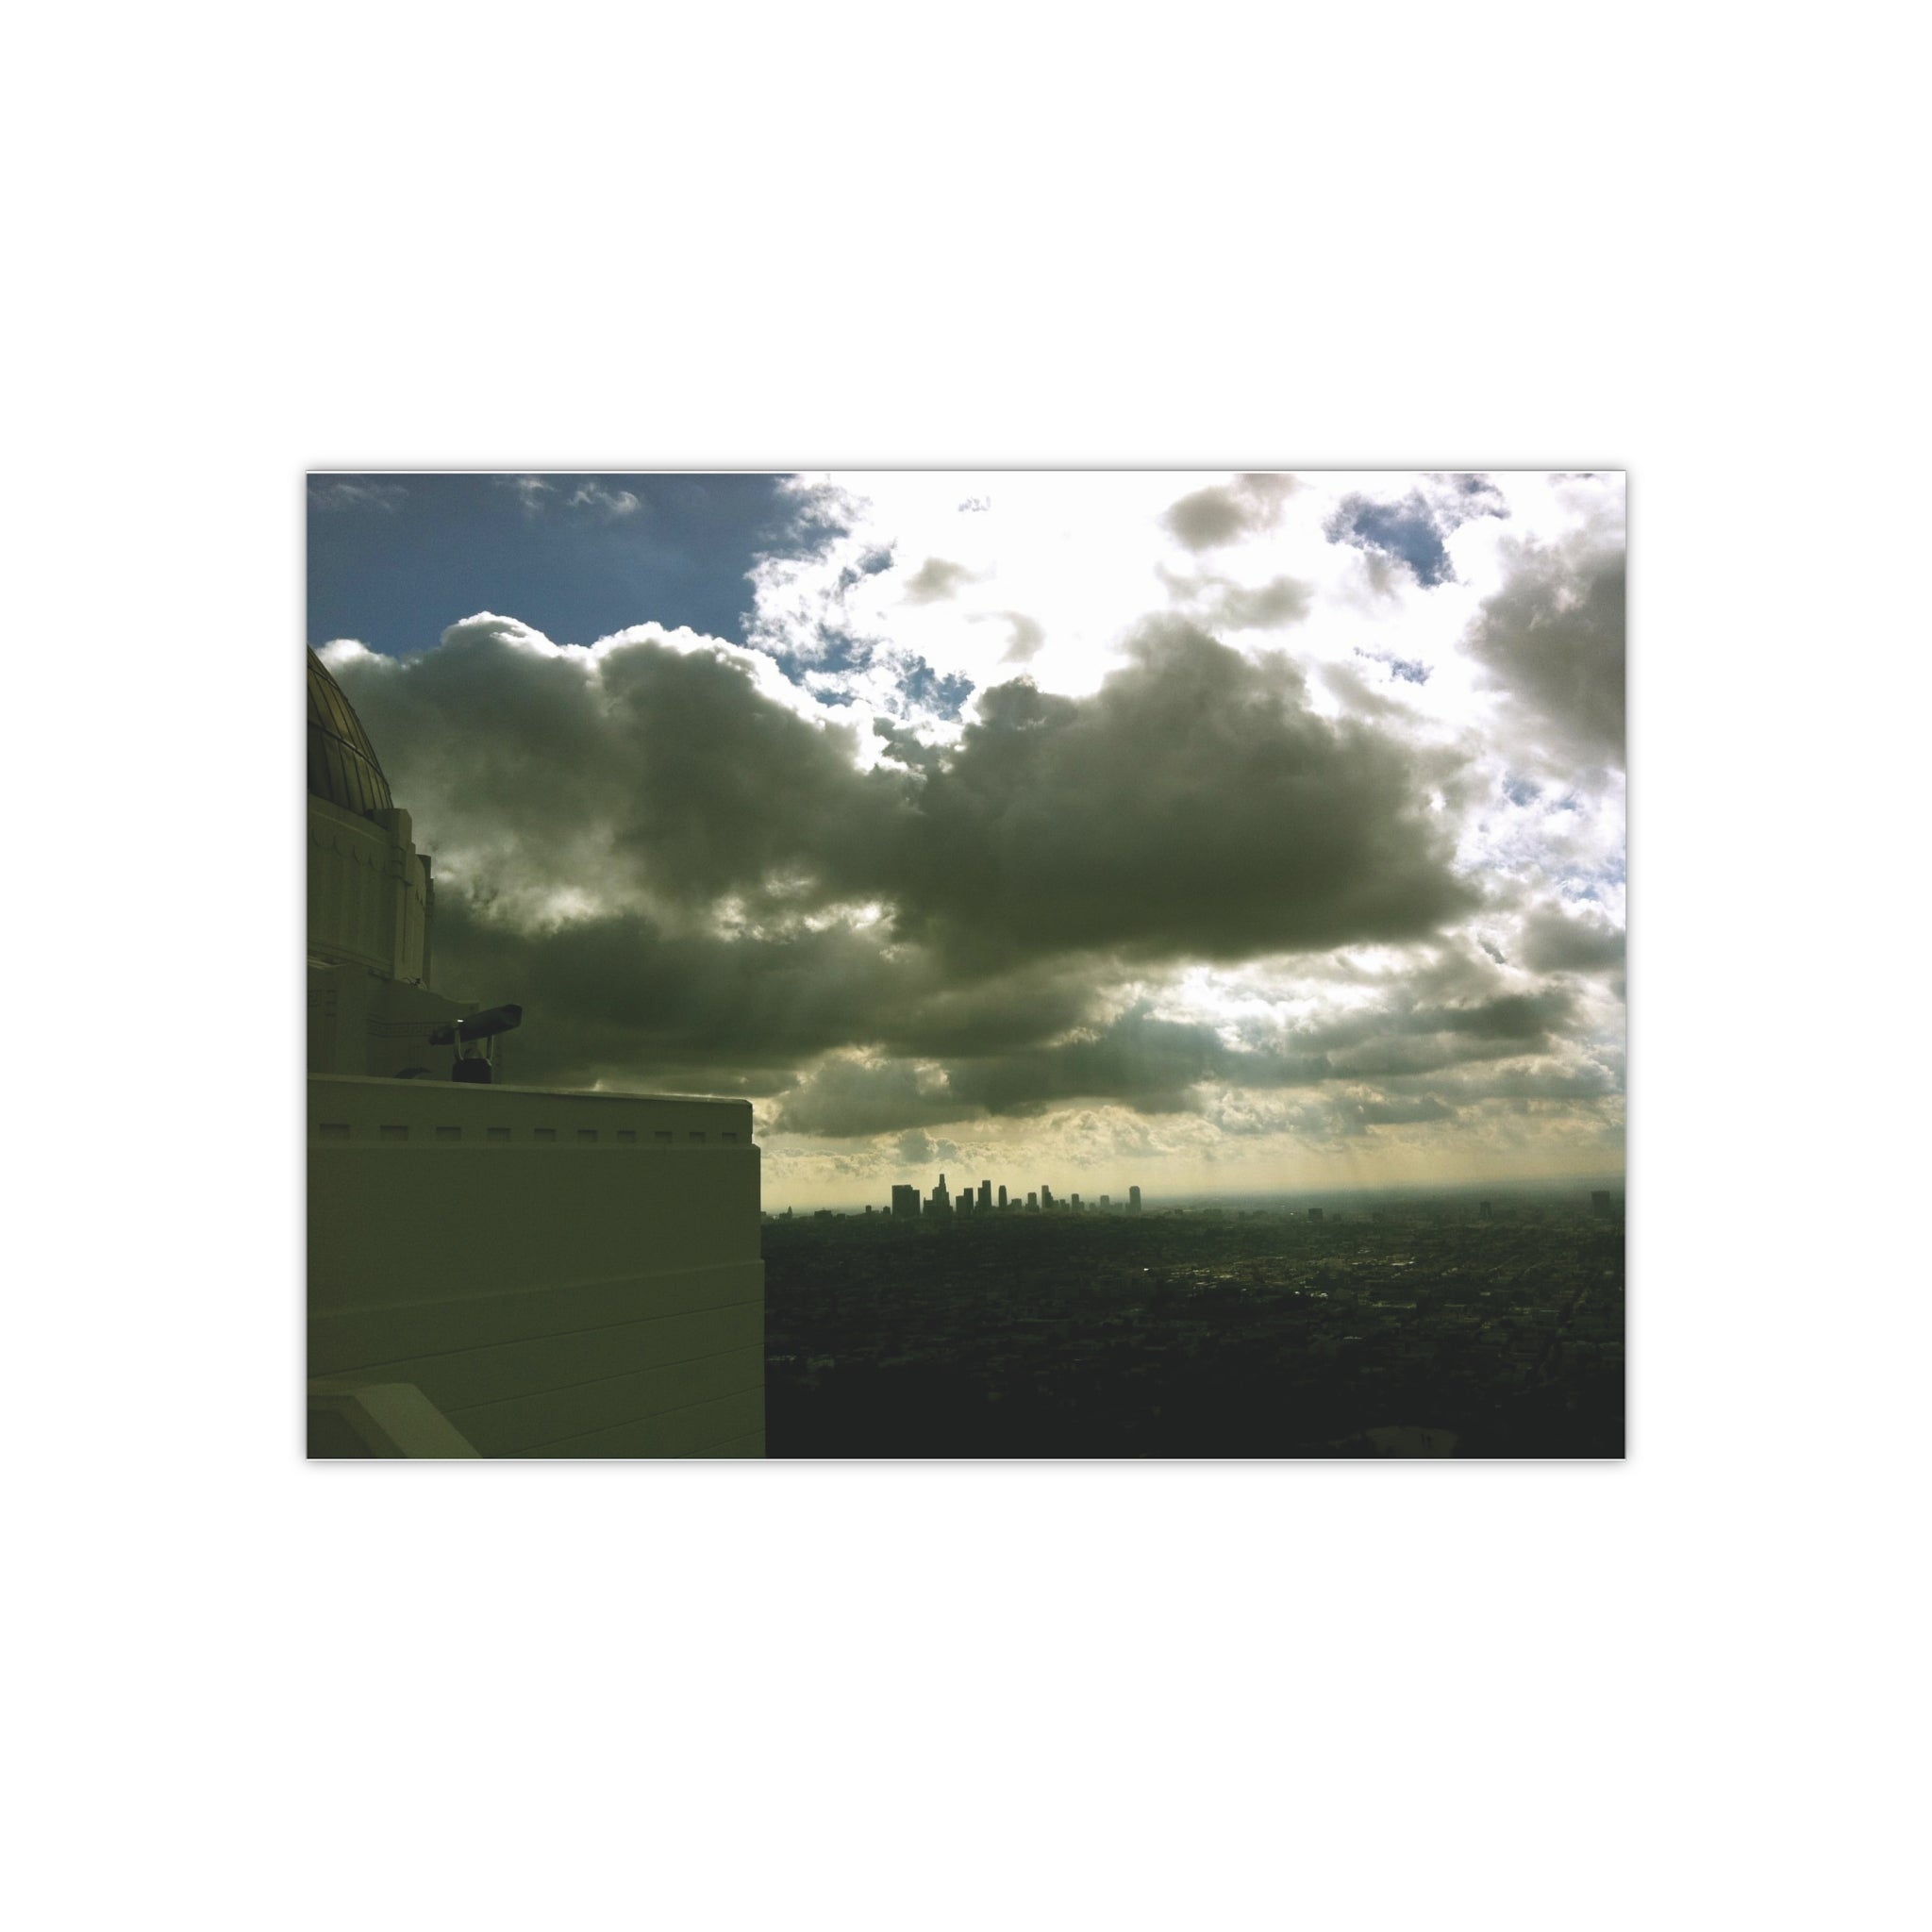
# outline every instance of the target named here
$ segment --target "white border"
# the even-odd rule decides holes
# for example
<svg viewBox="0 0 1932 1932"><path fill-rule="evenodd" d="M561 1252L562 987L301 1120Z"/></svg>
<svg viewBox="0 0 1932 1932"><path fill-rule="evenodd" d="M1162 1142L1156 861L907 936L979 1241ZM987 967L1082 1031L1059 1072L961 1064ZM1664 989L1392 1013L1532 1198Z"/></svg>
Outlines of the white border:
<svg viewBox="0 0 1932 1932"><path fill-rule="evenodd" d="M13 367L29 384L7 488L22 564L11 677L16 875L34 918L16 1024L23 1233L11 1390L27 1923L216 1926L949 1925L1688 1926L1893 1923L1907 1818L1890 1762L1907 1603L1899 1573L1921 1305L1883 1299L1911 1178L1902 1114L1919 1093L1884 1001L1917 959L1909 884L1875 842L1905 804L1922 509L1899 421L1907 55L1840 10L1840 39L1675 8L1255 16L1209 4L1178 17L994 8L921 25L899 8L646 13L199 12L34 24L20 151L33 154ZM848 467L886 464L1626 467L1633 524L1633 1459L1623 1466L308 1468L291 1442L294 1105L285 1086L301 474L305 467Z"/></svg>

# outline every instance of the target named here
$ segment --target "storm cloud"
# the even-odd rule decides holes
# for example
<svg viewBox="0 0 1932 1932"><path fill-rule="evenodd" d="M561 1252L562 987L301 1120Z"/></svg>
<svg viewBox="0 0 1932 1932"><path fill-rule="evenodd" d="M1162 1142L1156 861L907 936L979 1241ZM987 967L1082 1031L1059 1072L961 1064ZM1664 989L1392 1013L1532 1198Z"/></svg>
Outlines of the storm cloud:
<svg viewBox="0 0 1932 1932"><path fill-rule="evenodd" d="M832 1057L786 1095L775 1121L787 1130L854 1136L917 1124L958 1124L989 1117L1038 1115L1074 1102L1111 1102L1143 1114L1199 1112L1220 1104L1225 1091L1312 1090L1353 1082L1352 1120L1371 1126L1448 1118L1454 1108L1415 1083L1452 1075L1460 1102L1533 1091L1531 1069L1561 1066L1564 1091L1601 1093L1600 1073L1576 1074L1563 1058L1563 1036L1578 1017L1574 995L1558 984L1529 993L1501 993L1451 1006L1417 1004L1403 992L1339 1020L1253 1030L1243 1039L1204 1023L1163 1018L1144 997L1107 1020L1024 1043L954 1039L942 1062L879 1056ZM1394 1097L1359 1084L1391 1082Z"/></svg>
<svg viewBox="0 0 1932 1932"><path fill-rule="evenodd" d="M1183 624L1149 625L1122 668L1088 698L1044 693L1024 679L986 691L958 743L940 756L889 726L895 761L859 770L856 727L806 716L760 687L746 652L676 646L656 635L612 641L592 654L539 648L501 619L456 625L440 650L405 662L341 661L339 672L380 742L409 761L421 820L432 843L473 842L464 869L477 880L549 878L669 915L736 902L753 924L855 903L883 906L893 932L982 971L1044 956L1100 953L1123 958L1224 958L1419 937L1474 903L1454 875L1410 757L1360 724L1325 722L1307 708L1302 675L1283 657L1246 658Z"/></svg>
<svg viewBox="0 0 1932 1932"><path fill-rule="evenodd" d="M1533 913L1524 921L1522 945L1524 963L1535 972L1595 972L1623 966L1625 953L1624 932L1605 921L1574 916L1545 908Z"/></svg>
<svg viewBox="0 0 1932 1932"><path fill-rule="evenodd" d="M1401 745L1359 724L1324 721L1308 708L1302 674L1282 656L1244 657L1184 624L1151 625L1131 645L1128 663L1084 699L1047 693L1022 680L981 692L977 717L897 820L888 881L900 930L963 956L1100 950L1128 958L1231 958L1420 936L1475 903L1450 870L1446 846L1428 815L1422 775Z"/></svg>
<svg viewBox="0 0 1932 1932"><path fill-rule="evenodd" d="M1465 645L1553 760L1606 760L1621 766L1624 754L1625 659L1625 561L1622 544L1611 547L1592 539L1557 546L1516 545L1507 552L1512 571L1501 590L1486 600L1470 629Z"/></svg>
<svg viewBox="0 0 1932 1932"><path fill-rule="evenodd" d="M855 769L858 726L808 717L774 695L776 675L747 652L650 633L610 641L595 652L558 649L514 621L483 615L451 627L439 649L410 659L337 658L336 672L378 743L411 773L410 803L432 849L475 891L498 893L508 908L560 891L583 901L692 910L741 891L816 903L820 850L854 839L853 821L875 812L867 777Z"/></svg>
<svg viewBox="0 0 1932 1932"><path fill-rule="evenodd" d="M1043 693L1024 679L982 692L977 715L950 747L880 723L891 758L863 769L857 727L793 703L741 650L643 632L582 651L556 648L509 620L482 617L452 627L439 650L400 662L336 652L340 675L393 763L408 772L421 837L440 857L439 971L548 1017L515 1045L520 1078L572 1085L608 1074L784 1096L780 1120L797 1132L859 1135L1099 1097L1146 1111L1180 1108L1204 1079L1321 1077L1330 1039L1234 1058L1211 1027L1154 1019L1142 1007L1107 1020L1105 990L1128 972L1195 958L1239 959L1423 937L1475 902L1454 875L1412 761L1396 742L1309 711L1300 672L1279 656L1250 658L1173 621L1147 625L1122 668L1087 698ZM1506 1005L1447 1015L1449 1030L1527 1034Z"/></svg>

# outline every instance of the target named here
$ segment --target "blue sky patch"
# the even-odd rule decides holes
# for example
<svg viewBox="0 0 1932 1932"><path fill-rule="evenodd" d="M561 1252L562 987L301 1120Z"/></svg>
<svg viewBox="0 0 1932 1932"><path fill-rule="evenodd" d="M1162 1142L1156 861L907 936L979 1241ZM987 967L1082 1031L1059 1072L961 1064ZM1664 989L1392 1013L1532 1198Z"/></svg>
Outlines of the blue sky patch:
<svg viewBox="0 0 1932 1932"><path fill-rule="evenodd" d="M1455 579L1443 537L1420 492L1413 492L1397 504L1380 504L1357 494L1345 497L1324 525L1324 533L1331 542L1345 542L1366 551L1379 553L1407 564L1420 585L1428 589Z"/></svg>
<svg viewBox="0 0 1932 1932"><path fill-rule="evenodd" d="M838 529L824 510L801 505L773 475L314 475L308 487L308 641L352 637L386 656L408 656L434 647L448 625L483 609L515 617L559 642L586 644L631 625L652 620L743 643L753 596L745 576L759 557L814 552Z"/></svg>
<svg viewBox="0 0 1932 1932"><path fill-rule="evenodd" d="M941 717L956 722L960 718L962 707L975 688L972 679L962 675L939 675L924 658L914 657L908 660L901 677L901 688L910 700Z"/></svg>
<svg viewBox="0 0 1932 1932"><path fill-rule="evenodd" d="M1429 475L1430 496L1416 489L1396 503L1380 503L1356 493L1346 496L1324 526L1330 542L1343 542L1406 563L1424 589L1457 581L1444 539L1463 524L1480 516L1509 517L1508 507L1499 489L1486 476L1473 472Z"/></svg>

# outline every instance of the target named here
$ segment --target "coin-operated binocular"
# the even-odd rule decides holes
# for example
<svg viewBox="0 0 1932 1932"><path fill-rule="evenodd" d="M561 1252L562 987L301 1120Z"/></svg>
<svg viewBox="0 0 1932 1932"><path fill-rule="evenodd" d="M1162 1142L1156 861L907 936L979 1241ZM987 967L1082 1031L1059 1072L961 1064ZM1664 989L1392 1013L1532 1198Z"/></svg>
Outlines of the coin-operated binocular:
<svg viewBox="0 0 1932 1932"><path fill-rule="evenodd" d="M493 1078L495 1039L521 1024L521 1005L507 1004L468 1016L430 1032L429 1044L452 1047L455 1055L450 1077L458 1082L489 1084Z"/></svg>

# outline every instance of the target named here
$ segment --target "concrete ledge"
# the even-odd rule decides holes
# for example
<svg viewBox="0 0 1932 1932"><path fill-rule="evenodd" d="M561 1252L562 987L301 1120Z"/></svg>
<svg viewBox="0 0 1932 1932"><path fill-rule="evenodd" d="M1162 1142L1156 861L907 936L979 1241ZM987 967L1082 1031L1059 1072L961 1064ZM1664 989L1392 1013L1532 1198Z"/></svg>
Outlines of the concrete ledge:
<svg viewBox="0 0 1932 1932"><path fill-rule="evenodd" d="M331 1459L356 1457L456 1458L480 1459L479 1453L414 1385L406 1383L361 1383L317 1381L308 1384L309 1458Z"/></svg>

